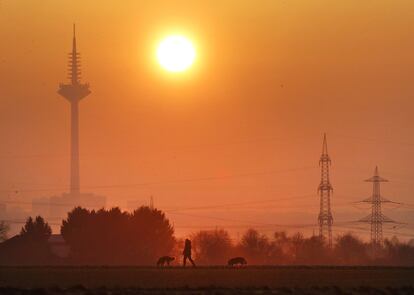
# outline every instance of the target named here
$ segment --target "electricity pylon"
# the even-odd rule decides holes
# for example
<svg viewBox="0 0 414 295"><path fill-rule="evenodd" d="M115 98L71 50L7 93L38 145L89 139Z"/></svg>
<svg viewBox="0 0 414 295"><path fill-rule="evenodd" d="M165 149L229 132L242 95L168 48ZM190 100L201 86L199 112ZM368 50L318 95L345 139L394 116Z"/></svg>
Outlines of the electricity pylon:
<svg viewBox="0 0 414 295"><path fill-rule="evenodd" d="M397 223L386 216L382 212L382 203L397 203L384 198L381 196L380 187L380 183L389 181L379 176L378 167L376 167L374 172L374 176L364 181L373 183L373 191L372 196L360 202L371 204L371 214L359 220L359 222L370 223L371 229L371 244L373 248L373 252L377 252L375 251L382 246L383 242L383 223Z"/></svg>
<svg viewBox="0 0 414 295"><path fill-rule="evenodd" d="M331 209L331 196L333 192L333 188L330 182L329 173L329 168L331 164L331 160L328 154L326 134L324 134L322 153L320 159L319 164L321 168L321 181L318 188L318 191L320 199L320 212L318 217L319 229L319 236L327 240L329 247L332 247L332 229L333 219Z"/></svg>

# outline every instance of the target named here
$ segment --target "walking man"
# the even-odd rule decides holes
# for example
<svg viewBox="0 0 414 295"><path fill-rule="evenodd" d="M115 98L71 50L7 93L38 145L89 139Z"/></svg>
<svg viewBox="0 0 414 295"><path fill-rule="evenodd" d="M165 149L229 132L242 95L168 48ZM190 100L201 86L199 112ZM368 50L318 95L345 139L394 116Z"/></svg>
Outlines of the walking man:
<svg viewBox="0 0 414 295"><path fill-rule="evenodd" d="M197 267L196 266L191 256L191 251L192 249L191 242L188 238L187 240L186 238L183 253L184 258L183 259L183 265L185 268L187 259L190 261L193 266L193 267Z"/></svg>

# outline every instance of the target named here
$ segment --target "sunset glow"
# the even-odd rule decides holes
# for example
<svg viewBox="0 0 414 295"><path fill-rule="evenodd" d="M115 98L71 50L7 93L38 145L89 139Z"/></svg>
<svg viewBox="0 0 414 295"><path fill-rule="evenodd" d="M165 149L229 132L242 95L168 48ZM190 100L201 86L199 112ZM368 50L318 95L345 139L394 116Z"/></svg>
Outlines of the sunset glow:
<svg viewBox="0 0 414 295"><path fill-rule="evenodd" d="M369 215L369 206L364 203L355 207L351 203L372 195L372 184L362 181L374 175L374 169L378 165L379 175L390 181L381 185L381 193L392 201L407 204L413 204L414 184L413 150L414 66L414 1L299 0L289 1L189 1L132 1L6 0L0 2L1 59L0 66L1 105L0 112L2 142L0 146L0 220L10 220L8 237L19 234L26 217L41 215L52 225L53 233L60 234L61 219L68 216L61 204L82 205L73 199L49 201L51 197L68 193L72 178L73 191L106 198L105 208L119 207L124 211L131 211L148 204L152 195L155 208L167 210L177 238L185 238L201 229L225 228L235 242L251 226L272 239L277 229L293 234L299 231L308 236L319 233L320 196L316 190L321 182L320 161L324 132L327 136L328 151L331 162L329 180L335 192L332 196L333 237L352 230L367 242L371 237L369 225L348 223ZM414 224L414 215L410 208L393 209L384 205L383 214L400 223ZM396 235L403 241L408 241L414 233L414 227L393 228L388 222L384 227L384 238ZM76 54L72 55L74 32L76 37ZM72 129L78 138L72 145ZM72 124L72 109L78 124ZM54 204L46 208L45 201Z"/></svg>

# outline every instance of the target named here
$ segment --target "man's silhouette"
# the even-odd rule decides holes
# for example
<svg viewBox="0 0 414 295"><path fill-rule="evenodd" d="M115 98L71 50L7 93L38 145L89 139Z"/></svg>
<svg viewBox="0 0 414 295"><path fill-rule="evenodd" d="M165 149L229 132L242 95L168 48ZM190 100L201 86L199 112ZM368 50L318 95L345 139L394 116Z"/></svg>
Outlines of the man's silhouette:
<svg viewBox="0 0 414 295"><path fill-rule="evenodd" d="M192 261L191 252L191 242L188 238L187 240L186 238L183 253L184 258L183 259L183 265L185 268L187 259L192 263L193 267L195 267L196 266L193 260Z"/></svg>

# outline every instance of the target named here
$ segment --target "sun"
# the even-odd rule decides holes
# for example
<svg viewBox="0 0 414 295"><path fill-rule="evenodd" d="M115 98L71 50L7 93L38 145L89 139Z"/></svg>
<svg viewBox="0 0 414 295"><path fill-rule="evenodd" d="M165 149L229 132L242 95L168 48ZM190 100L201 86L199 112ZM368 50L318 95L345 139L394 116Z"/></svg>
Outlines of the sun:
<svg viewBox="0 0 414 295"><path fill-rule="evenodd" d="M159 45L157 49L157 59L160 65L166 70L170 72L177 73L185 71L190 68L193 64L196 56L196 52L194 47L191 41L185 37L180 35L171 35L162 40Z"/></svg>

